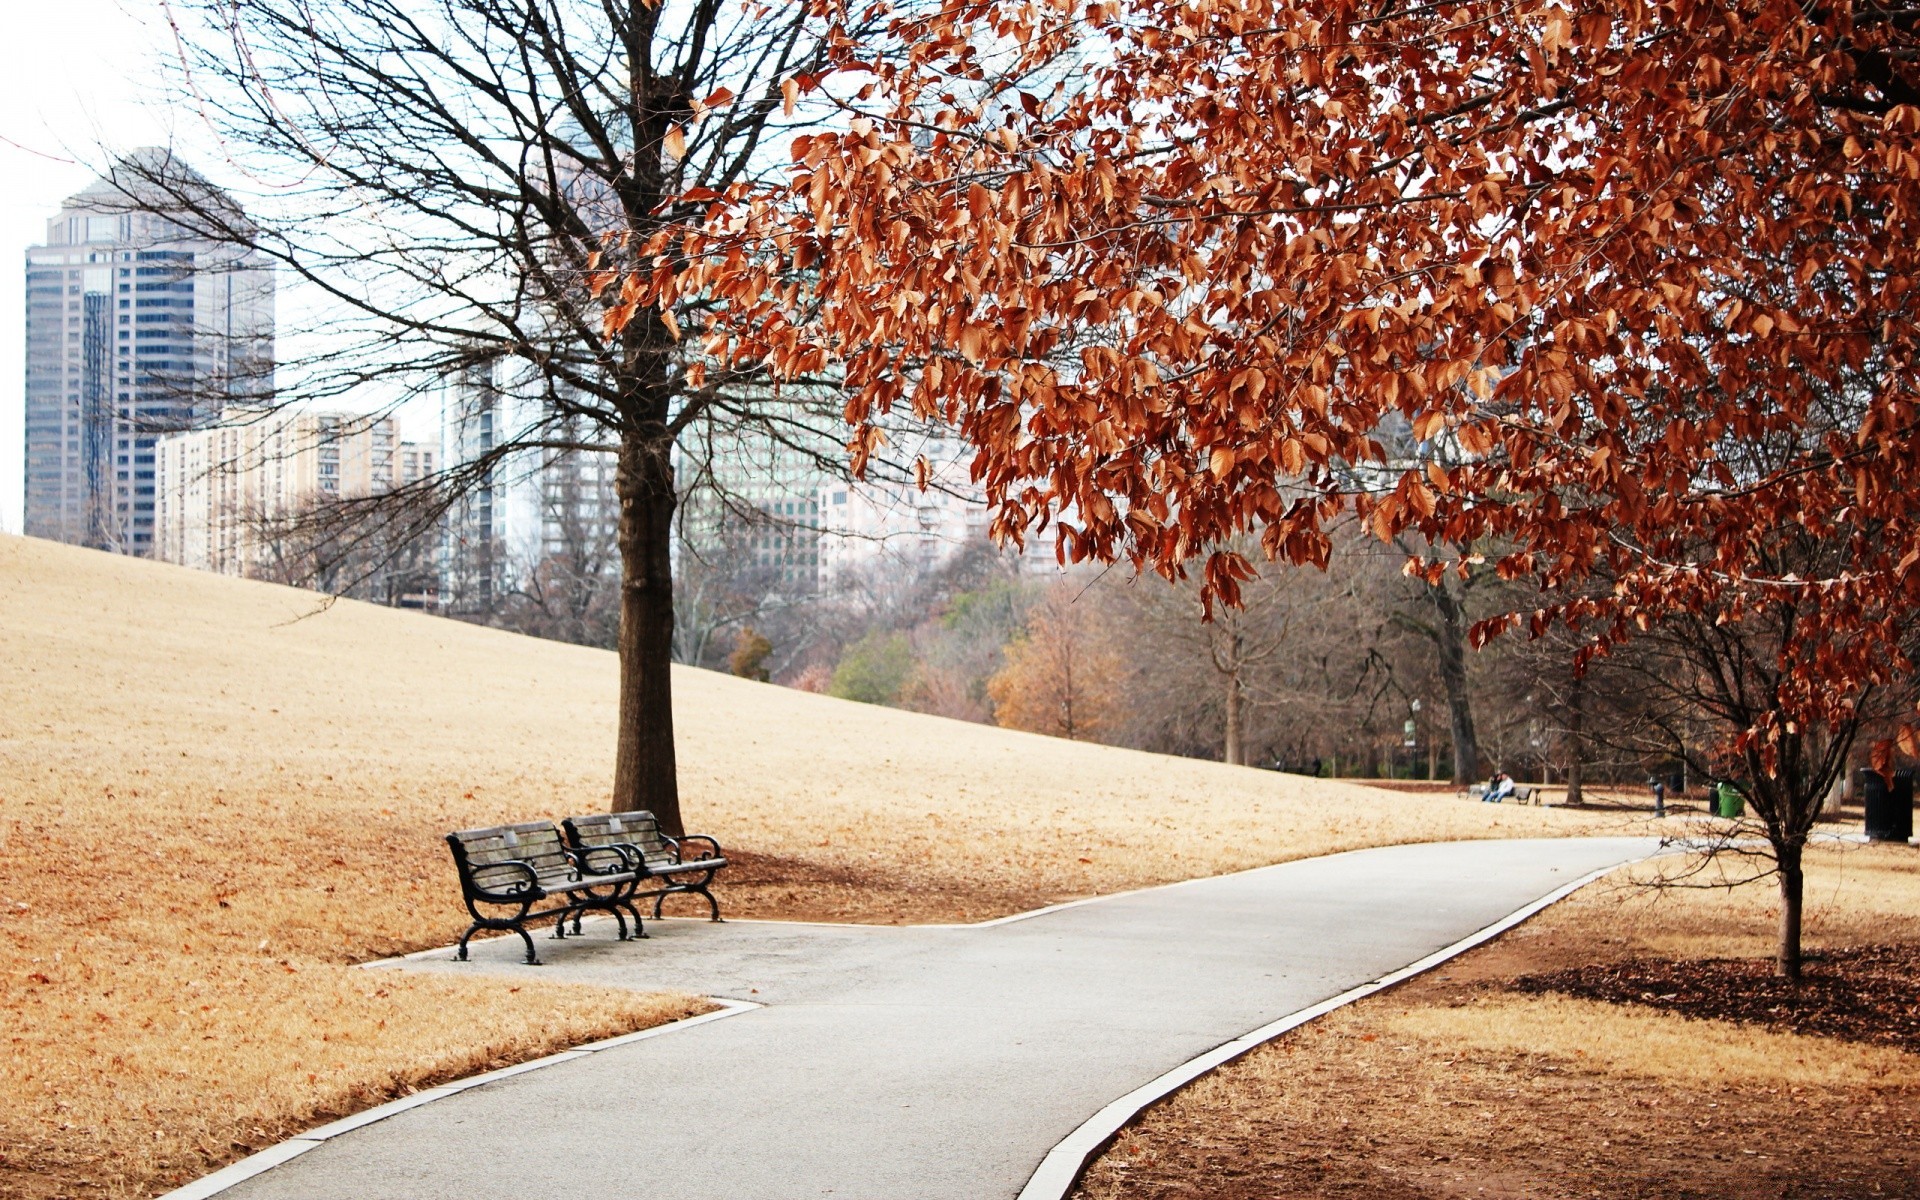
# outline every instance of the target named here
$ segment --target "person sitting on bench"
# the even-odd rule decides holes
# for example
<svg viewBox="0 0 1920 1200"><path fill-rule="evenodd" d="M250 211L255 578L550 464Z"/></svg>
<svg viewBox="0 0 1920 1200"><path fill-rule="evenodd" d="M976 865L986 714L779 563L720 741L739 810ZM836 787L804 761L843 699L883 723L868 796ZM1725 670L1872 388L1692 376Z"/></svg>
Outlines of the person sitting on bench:
<svg viewBox="0 0 1920 1200"><path fill-rule="evenodd" d="M1496 771L1490 780L1483 796L1483 802L1500 803L1507 797L1513 794L1515 786L1510 776L1503 771Z"/></svg>

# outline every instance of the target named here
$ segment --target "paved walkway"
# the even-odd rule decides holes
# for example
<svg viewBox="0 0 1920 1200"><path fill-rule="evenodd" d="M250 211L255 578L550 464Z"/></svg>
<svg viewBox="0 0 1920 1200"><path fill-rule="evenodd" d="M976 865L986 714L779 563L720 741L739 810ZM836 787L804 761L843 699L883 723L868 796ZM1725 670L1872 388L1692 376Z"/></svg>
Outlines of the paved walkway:
<svg viewBox="0 0 1920 1200"><path fill-rule="evenodd" d="M1649 838L1468 842L1362 851L1141 892L978 927L889 928L694 921L650 922L651 940L620 945L604 927L579 940L538 942L546 968L513 966L519 939L490 941L473 964L413 960L408 969L490 971L645 988L670 988L753 1001L766 1007L483 1085L342 1135L224 1194L237 1200L470 1200L474 1197L673 1196L677 1200L1003 1200L1015 1197L1049 1148L1107 1103L1218 1044L1426 956L1587 872L1652 852Z"/></svg>

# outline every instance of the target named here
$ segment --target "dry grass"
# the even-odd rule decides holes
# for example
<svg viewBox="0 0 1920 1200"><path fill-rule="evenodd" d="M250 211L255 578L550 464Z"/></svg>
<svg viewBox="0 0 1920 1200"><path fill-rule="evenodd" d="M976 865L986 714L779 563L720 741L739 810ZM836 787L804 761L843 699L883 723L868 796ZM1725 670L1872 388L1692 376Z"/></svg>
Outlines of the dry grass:
<svg viewBox="0 0 1920 1200"><path fill-rule="evenodd" d="M1711 884L1751 878L1753 864L1727 859L1696 872L1696 864L1675 856L1644 863L1581 893L1541 924L1541 932L1560 931L1592 941L1610 957L1641 955L1664 957L1762 957L1772 954L1778 913L1776 883L1763 879L1728 888ZM1885 845L1816 846L1807 857L1804 919L1808 946L1885 942L1920 942L1920 856L1908 848ZM1647 886L1663 879L1686 885L1661 888Z"/></svg>
<svg viewBox="0 0 1920 1200"><path fill-rule="evenodd" d="M345 964L451 940L465 925L440 837L449 828L602 808L612 749L614 662L611 655L349 602L320 609L313 595L19 538L0 537L0 1034L11 1052L0 1070L0 1194L133 1194L193 1173L307 1121L408 1087L684 1012L684 1004L537 983L373 978ZM747 854L728 890L732 913L873 920L981 918L1063 898L1393 841L1614 830L1621 820L1421 797L1039 738L685 671L675 675L687 819Z"/></svg>
<svg viewBox="0 0 1920 1200"><path fill-rule="evenodd" d="M1920 1065L1920 1058L1897 1050L1743 1027L1724 1022L1694 1020L1654 1011L1553 995L1529 996L1497 994L1480 1002L1457 1006L1427 1005L1387 1015L1380 1026L1388 1038L1446 1047L1452 1053L1541 1056L1579 1064L1593 1073L1635 1076L1691 1086L1748 1086L1854 1088L1904 1083Z"/></svg>
<svg viewBox="0 0 1920 1200"><path fill-rule="evenodd" d="M1920 1130L1920 1055L1550 995L1522 995L1501 986L1515 975L1644 954L1765 955L1772 951L1773 897L1768 888L1654 892L1618 879L1589 888L1501 939L1401 988L1343 1009L1211 1075L1147 1113L1092 1166L1075 1200L1155 1200L1194 1195L1233 1200L1299 1195L1367 1200L1428 1200L1441 1197L1835 1197L1908 1194L1920 1160L1906 1149ZM1892 847L1846 847L1810 853L1808 935L1812 946L1920 939L1920 854ZM1645 864L1622 873L1643 879L1673 867Z"/></svg>
<svg viewBox="0 0 1920 1200"><path fill-rule="evenodd" d="M370 972L296 957L276 959L219 945L171 957L146 937L131 934L88 932L55 942L52 959L29 955L32 983L10 978L2 1027L11 1051L0 1064L0 1090L10 1101L1 1122L0 1193L14 1198L145 1195L187 1180L319 1122L445 1081L703 1011L711 1005L688 997L529 982L517 985ZM8 937L10 953L27 939Z"/></svg>

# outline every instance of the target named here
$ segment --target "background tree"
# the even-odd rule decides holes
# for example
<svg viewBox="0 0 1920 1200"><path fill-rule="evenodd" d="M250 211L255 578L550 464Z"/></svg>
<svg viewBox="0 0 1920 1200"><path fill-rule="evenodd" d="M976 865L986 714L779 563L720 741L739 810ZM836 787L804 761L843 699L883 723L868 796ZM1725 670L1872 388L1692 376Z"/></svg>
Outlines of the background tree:
<svg viewBox="0 0 1920 1200"><path fill-rule="evenodd" d="M1534 606L1497 615L1477 632L1573 626L1587 657L1678 619L1793 630L1741 664L1762 686L1726 682L1718 752L1750 770L1782 892L1781 971L1798 973L1799 852L1836 748L1858 733L1857 711L1912 673L1910 616L1920 604L1920 269L1920 27L1910 13L1873 4L1493 2L1385 7L1360 0L1131 0L1082 8L1011 0L902 20L899 54L859 68L872 85L862 119L796 147L797 237L830 303L815 339L772 338L767 352L789 371L841 360L856 422L902 407L955 422L973 442L1002 537L1049 526L1065 559L1117 559L1176 576L1197 562L1204 596L1234 603L1254 569L1232 541L1255 535L1268 558L1325 564L1333 516L1355 511L1382 540L1406 534L1426 546L1496 546L1494 569L1544 588ZM1380 438L1398 421L1427 452L1392 462ZM1428 551L1412 567L1431 583L1471 565ZM1359 470L1383 472L1387 486L1350 487ZM1604 569L1609 590L1577 586Z"/></svg>
<svg viewBox="0 0 1920 1200"><path fill-rule="evenodd" d="M1432 577L1425 575L1410 576L1406 584L1416 595L1415 603L1398 605L1393 618L1403 628L1423 639L1432 649L1439 678L1446 698L1452 754L1452 782L1463 786L1481 777L1481 751L1468 675L1469 636L1473 623L1468 603L1470 591L1493 572L1473 569ZM1402 537L1394 542L1410 558L1419 557ZM1465 557L1462 550L1452 547L1455 557Z"/></svg>
<svg viewBox="0 0 1920 1200"><path fill-rule="evenodd" d="M737 677L769 682L770 674L765 664L773 650L772 642L750 626L746 626L740 631L734 649L728 659L729 672Z"/></svg>
<svg viewBox="0 0 1920 1200"><path fill-rule="evenodd" d="M1339 588L1328 581L1275 572L1247 584L1239 607L1218 612L1212 621L1204 619L1204 607L1195 587L1145 579L1121 589L1120 603L1106 606L1119 617L1120 643L1134 648L1126 704L1149 720L1153 714L1192 714L1208 727L1204 740L1224 763L1250 766L1272 743L1260 735L1262 710L1284 702L1271 684L1281 660L1308 657L1318 649L1318 609L1339 599ZM1340 632L1352 644L1352 628Z"/></svg>
<svg viewBox="0 0 1920 1200"><path fill-rule="evenodd" d="M959 570L946 574L947 595L939 595L941 580L928 581L936 587L935 614L919 622L909 634L917 666L899 700L916 711L986 723L992 719L988 682L1004 663L1004 647L1025 633L1027 615L1045 585L1022 580L1004 558L982 556L980 547L952 565Z"/></svg>
<svg viewBox="0 0 1920 1200"><path fill-rule="evenodd" d="M835 697L867 703L891 705L897 701L913 675L914 665L911 644L906 634L899 631L873 630L850 646L833 671L827 691Z"/></svg>
<svg viewBox="0 0 1920 1200"><path fill-rule="evenodd" d="M987 690L994 704L994 719L999 725L1076 740L1096 740L1115 723L1121 701L1118 694L1124 668L1120 651L1111 642L1111 630L1084 595L1084 585L1068 579L1051 587L1043 600L1029 611L1025 634L1005 646L1005 665L988 681Z"/></svg>
<svg viewBox="0 0 1920 1200"><path fill-rule="evenodd" d="M600 518L605 511L573 463L561 462L551 474L553 486L544 489L540 499L543 534L539 553L529 562L510 562L501 583L506 593L472 616L518 633L609 649L617 645L621 618L620 585L622 576L617 533ZM549 459L561 456L548 450ZM483 558L481 569L489 569Z"/></svg>
<svg viewBox="0 0 1920 1200"><path fill-rule="evenodd" d="M793 534L792 525L752 511L744 515L729 513L715 526L709 526L700 537L682 539L676 579L674 661L714 669L724 668L740 631L750 626L768 638L771 649L764 664L770 675L779 676L808 654L819 642L817 597L795 585L794 571L760 543L784 541Z"/></svg>
<svg viewBox="0 0 1920 1200"><path fill-rule="evenodd" d="M392 606L430 607L437 601L440 508L427 496L405 490L397 493L339 499L312 497L287 510L256 507L241 516L247 539L255 555L246 572L249 577Z"/></svg>

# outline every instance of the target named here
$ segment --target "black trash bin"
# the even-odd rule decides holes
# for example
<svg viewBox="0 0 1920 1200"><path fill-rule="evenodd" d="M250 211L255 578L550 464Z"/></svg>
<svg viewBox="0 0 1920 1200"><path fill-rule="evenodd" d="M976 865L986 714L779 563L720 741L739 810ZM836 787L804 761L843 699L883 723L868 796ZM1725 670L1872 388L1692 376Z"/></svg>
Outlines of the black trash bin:
<svg viewBox="0 0 1920 1200"><path fill-rule="evenodd" d="M1895 771L1891 784L1878 772L1870 768L1862 768L1857 772L1856 781L1863 798L1865 810L1865 832L1870 841L1906 842L1913 837L1913 772L1909 770Z"/></svg>

